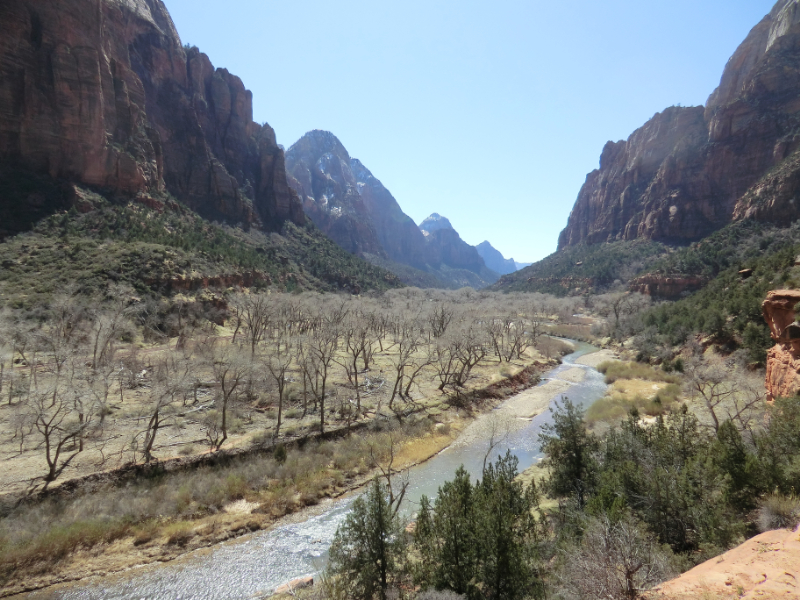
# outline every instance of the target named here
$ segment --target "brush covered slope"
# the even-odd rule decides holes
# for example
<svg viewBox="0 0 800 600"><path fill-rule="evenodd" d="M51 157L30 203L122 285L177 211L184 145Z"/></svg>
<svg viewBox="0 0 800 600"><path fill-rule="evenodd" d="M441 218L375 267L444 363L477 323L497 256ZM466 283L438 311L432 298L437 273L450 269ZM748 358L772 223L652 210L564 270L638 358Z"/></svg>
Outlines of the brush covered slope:
<svg viewBox="0 0 800 600"><path fill-rule="evenodd" d="M615 283L626 282L653 263L657 259L666 255L669 249L665 244L649 240L632 240L592 245L583 244L564 248L533 264L515 272L502 276L490 289L511 292L534 292L547 293L560 296L603 292Z"/></svg>
<svg viewBox="0 0 800 600"><path fill-rule="evenodd" d="M113 203L96 194L84 193L85 202L92 202L91 209L83 213L73 209L45 217L29 231L9 238L0 246L0 307L30 308L47 302L53 293L71 289L87 294L93 294L116 284L129 285L143 295L194 297L213 301L215 290L243 287L289 291L311 290L360 292L402 287L396 276L344 251L322 234L310 222L300 226L286 220L279 232L246 231L209 222L175 201L168 202L161 211L136 202Z"/></svg>
<svg viewBox="0 0 800 600"><path fill-rule="evenodd" d="M451 227L449 232L428 239L410 217L404 213L396 200L377 178L357 159L351 157L340 141L331 132L316 130L307 133L287 150L286 161L290 184L302 200L305 212L319 228L344 249L396 273L405 283L427 287L483 287L497 280L497 274L488 269L474 248L465 243Z"/></svg>
<svg viewBox="0 0 800 600"><path fill-rule="evenodd" d="M719 85L703 107L670 107L652 118L625 141L608 142L602 152L599 169L589 173L559 240L559 249L585 244L642 238L677 244L699 239L735 220L750 218L783 225L800 217L800 208L793 200L800 188L800 27L800 3L796 0L779 0L770 13L754 28L727 63Z"/></svg>

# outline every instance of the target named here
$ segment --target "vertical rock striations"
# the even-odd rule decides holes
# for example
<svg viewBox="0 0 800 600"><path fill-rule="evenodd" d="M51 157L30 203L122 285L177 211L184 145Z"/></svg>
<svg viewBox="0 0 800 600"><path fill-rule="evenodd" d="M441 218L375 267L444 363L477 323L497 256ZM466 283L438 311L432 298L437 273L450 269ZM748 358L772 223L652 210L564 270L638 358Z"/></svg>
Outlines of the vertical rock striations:
<svg viewBox="0 0 800 600"><path fill-rule="evenodd" d="M4 0L0 5L0 165L4 182L0 210L8 214L10 202L36 202L14 178L19 171L125 195L153 195L168 191L204 216L250 226L275 227L287 219L301 224L304 220L301 204L287 185L283 155L271 128L252 121L252 97L239 78L222 69L214 69L207 57L196 49L185 50L162 0Z"/></svg>
<svg viewBox="0 0 800 600"><path fill-rule="evenodd" d="M728 62L717 90L712 93L705 107L673 107L657 114L625 141L609 142L602 151L599 169L588 174L566 226L559 239L559 247L642 237L671 243L698 239L736 219L751 218L782 224L800 217L800 204L794 201L800 187L800 0L779 0L771 12L753 29Z"/></svg>

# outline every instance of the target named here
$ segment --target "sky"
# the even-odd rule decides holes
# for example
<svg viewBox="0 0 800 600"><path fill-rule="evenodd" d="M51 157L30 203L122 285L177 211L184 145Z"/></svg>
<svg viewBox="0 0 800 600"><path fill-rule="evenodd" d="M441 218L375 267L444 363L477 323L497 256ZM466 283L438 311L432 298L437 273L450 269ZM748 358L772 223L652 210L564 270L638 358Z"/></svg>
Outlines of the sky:
<svg viewBox="0 0 800 600"><path fill-rule="evenodd" d="M405 0L399 3L382 0L165 0L183 42L199 46L215 65L239 76L253 93L254 120L269 123L287 149L310 129L329 130L390 190L404 211L418 223L434 211L448 217L463 239L474 246L486 239L506 256L521 262L537 261L556 250L558 238L587 174L598 167L601 150L608 140L623 140L655 114L672 105L702 105L717 85L729 56L774 4L773 0L498 0Z"/></svg>

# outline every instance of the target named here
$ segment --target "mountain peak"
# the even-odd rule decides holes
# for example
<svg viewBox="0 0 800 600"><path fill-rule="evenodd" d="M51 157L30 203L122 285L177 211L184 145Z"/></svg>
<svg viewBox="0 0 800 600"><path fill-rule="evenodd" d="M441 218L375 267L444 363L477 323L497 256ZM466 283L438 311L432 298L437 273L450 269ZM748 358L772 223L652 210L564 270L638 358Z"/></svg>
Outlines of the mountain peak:
<svg viewBox="0 0 800 600"><path fill-rule="evenodd" d="M432 213L431 215L422 221L419 225L419 229L426 233L430 233L442 229L454 229L449 220L445 217L437 213Z"/></svg>

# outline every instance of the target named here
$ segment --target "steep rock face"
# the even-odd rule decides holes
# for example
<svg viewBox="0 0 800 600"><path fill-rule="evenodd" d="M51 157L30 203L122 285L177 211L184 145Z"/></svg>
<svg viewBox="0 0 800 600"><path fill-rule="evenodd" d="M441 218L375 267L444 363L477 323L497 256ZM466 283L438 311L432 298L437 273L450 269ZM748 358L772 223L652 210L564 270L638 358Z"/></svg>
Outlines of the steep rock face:
<svg viewBox="0 0 800 600"><path fill-rule="evenodd" d="M485 263L475 248L462 240L457 232L451 228L442 228L426 234L426 247L431 264L443 264L449 267L469 270L477 273L486 269Z"/></svg>
<svg viewBox="0 0 800 600"><path fill-rule="evenodd" d="M717 90L711 95L705 107L673 107L657 114L626 141L609 142L603 150L599 168L588 175L559 241L559 248L584 242L592 243L641 237L670 242L698 239L735 219L750 218L779 222L800 217L800 208L792 201L800 186L800 161L793 154L800 145L800 0L779 0L771 12L753 29L728 62Z"/></svg>
<svg viewBox="0 0 800 600"><path fill-rule="evenodd" d="M770 329L772 338L777 344L768 351L765 384L769 398L792 396L800 390L800 326L795 325L795 307L800 301L800 290L776 290L769 292L762 306L764 317Z"/></svg>
<svg viewBox="0 0 800 600"><path fill-rule="evenodd" d="M412 219L404 213L395 199L377 178L357 159L351 159L351 167L357 182L358 190L365 205L371 216L380 243L390 259L422 269L428 264L423 236Z"/></svg>
<svg viewBox="0 0 800 600"><path fill-rule="evenodd" d="M631 280L629 287L630 290L659 299L675 300L680 298L684 293L696 291L702 288L708 281L700 276L669 276L654 274L648 274Z"/></svg>
<svg viewBox="0 0 800 600"><path fill-rule="evenodd" d="M512 258L507 259L487 241L485 241L476 246L476 250L483 259L487 267L502 275L508 274L514 272L518 269L517 264Z"/></svg>
<svg viewBox="0 0 800 600"><path fill-rule="evenodd" d="M186 53L162 0L7 0L0 4L0 164L7 169L21 169L59 181L74 182L113 193L149 195L168 191L205 216L249 225L274 226L287 219L303 223L302 207L287 185L281 149L277 146L272 129L252 122L252 97L240 80L223 69L215 70L206 56L195 49Z"/></svg>
<svg viewBox="0 0 800 600"><path fill-rule="evenodd" d="M351 159L347 151L338 139L329 132L315 130L305 135L288 150L286 158L290 184L301 198L306 213L318 227L340 246L349 252L358 254L369 253L386 257L370 214L359 192L359 187L351 167Z"/></svg>

